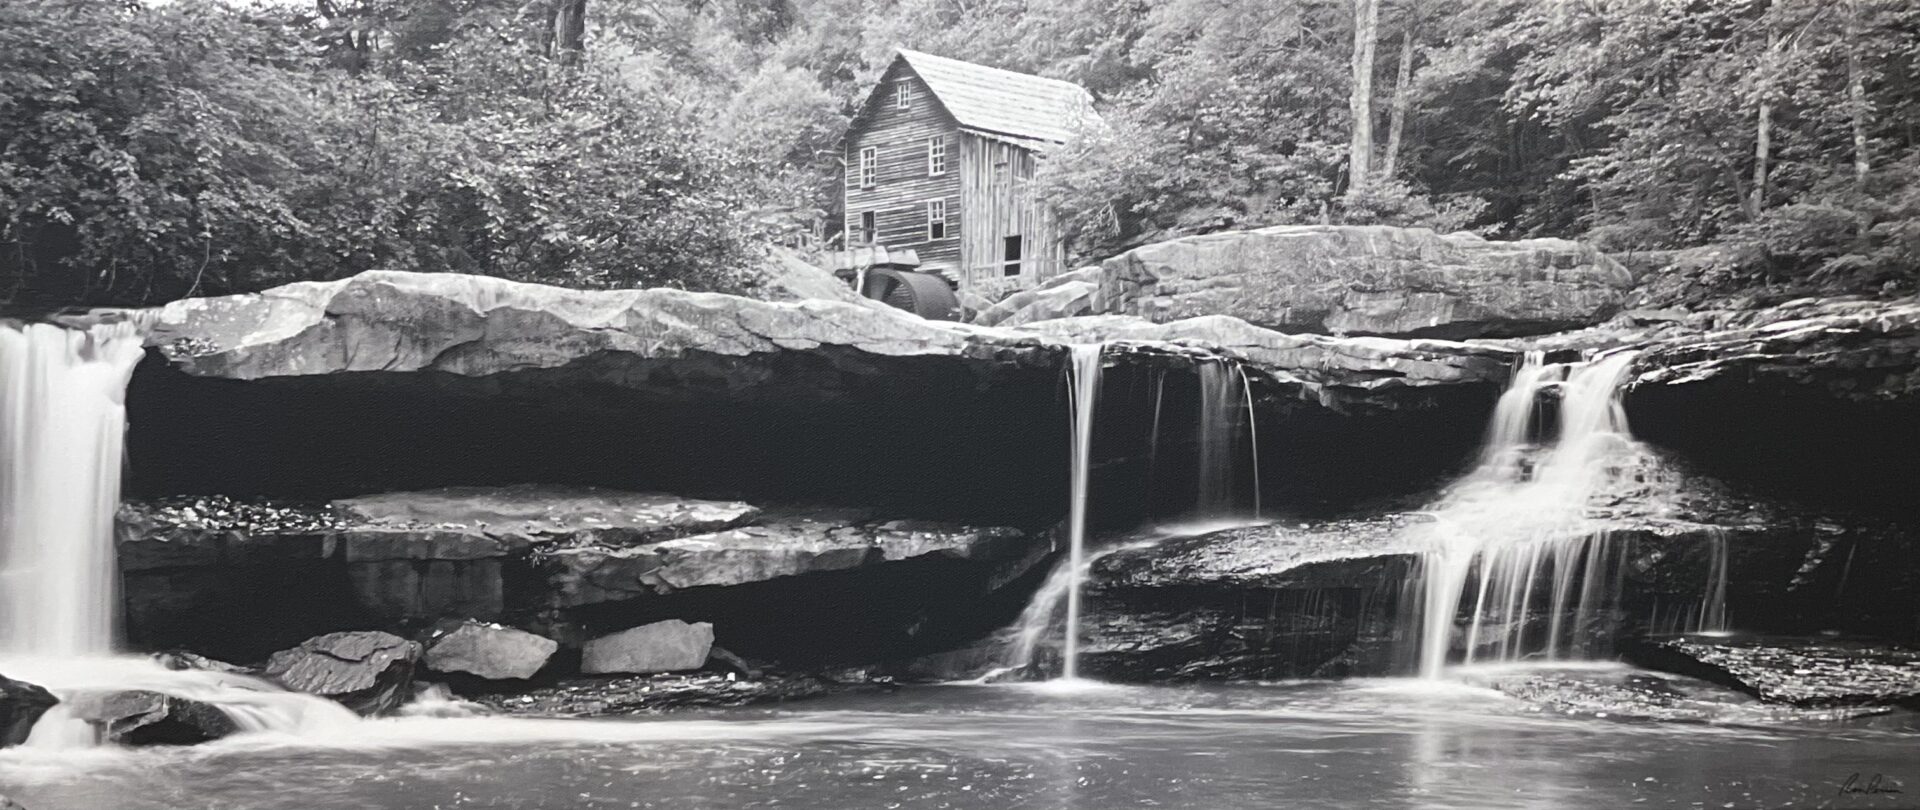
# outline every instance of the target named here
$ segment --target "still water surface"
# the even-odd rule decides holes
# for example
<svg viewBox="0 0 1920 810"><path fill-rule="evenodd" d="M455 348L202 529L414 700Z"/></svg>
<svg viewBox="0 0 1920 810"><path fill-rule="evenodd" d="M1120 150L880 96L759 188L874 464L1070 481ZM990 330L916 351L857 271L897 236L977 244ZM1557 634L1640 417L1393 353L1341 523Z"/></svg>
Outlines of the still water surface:
<svg viewBox="0 0 1920 810"><path fill-rule="evenodd" d="M1920 726L1911 714L1757 727L1557 716L1486 689L1414 680L1207 687L944 686L829 698L770 709L736 709L627 720L535 720L492 718L404 718L355 724L328 736L300 739L234 738L198 748L0 753L0 790L33 810L145 810L149 808L762 808L1194 808L1198 809L1336 807L1422 808L1827 807L1885 809L1920 806ZM1907 793L1842 793L1853 774L1856 792L1882 774L1878 787Z"/></svg>

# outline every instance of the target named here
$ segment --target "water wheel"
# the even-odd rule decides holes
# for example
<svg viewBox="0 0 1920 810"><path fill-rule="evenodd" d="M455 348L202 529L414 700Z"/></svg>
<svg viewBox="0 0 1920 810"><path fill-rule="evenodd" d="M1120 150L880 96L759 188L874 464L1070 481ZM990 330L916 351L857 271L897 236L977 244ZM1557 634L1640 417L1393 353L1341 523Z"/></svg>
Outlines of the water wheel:
<svg viewBox="0 0 1920 810"><path fill-rule="evenodd" d="M929 319L942 320L957 320L959 316L959 302L951 287L945 279L934 274L890 269L873 269L867 275L865 294L891 306L908 311Z"/></svg>

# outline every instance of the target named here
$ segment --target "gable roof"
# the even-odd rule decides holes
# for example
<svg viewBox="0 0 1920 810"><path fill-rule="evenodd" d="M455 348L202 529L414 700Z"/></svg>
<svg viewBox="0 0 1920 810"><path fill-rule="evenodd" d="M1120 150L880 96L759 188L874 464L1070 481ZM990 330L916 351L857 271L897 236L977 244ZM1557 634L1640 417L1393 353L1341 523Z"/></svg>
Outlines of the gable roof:
<svg viewBox="0 0 1920 810"><path fill-rule="evenodd" d="M1081 86L1069 82L980 65L906 49L898 49L895 62L903 61L915 72L962 129L1013 138L1059 143L1066 142L1078 124L1096 116L1091 95Z"/></svg>

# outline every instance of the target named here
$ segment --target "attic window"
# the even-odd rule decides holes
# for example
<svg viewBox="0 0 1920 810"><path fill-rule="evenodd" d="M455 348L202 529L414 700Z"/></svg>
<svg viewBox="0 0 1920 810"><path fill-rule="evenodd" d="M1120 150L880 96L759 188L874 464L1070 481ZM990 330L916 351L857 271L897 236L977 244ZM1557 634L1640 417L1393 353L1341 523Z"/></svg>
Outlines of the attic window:
<svg viewBox="0 0 1920 810"><path fill-rule="evenodd" d="M947 170L947 150L944 136L932 136L928 143L928 170L929 176L936 176L945 174Z"/></svg>
<svg viewBox="0 0 1920 810"><path fill-rule="evenodd" d="M895 100L897 109L910 109L913 96L913 88L910 80L902 80L896 82L896 96Z"/></svg>
<svg viewBox="0 0 1920 810"><path fill-rule="evenodd" d="M861 150L859 162L859 182L861 188L874 188L877 181L877 147L866 147Z"/></svg>

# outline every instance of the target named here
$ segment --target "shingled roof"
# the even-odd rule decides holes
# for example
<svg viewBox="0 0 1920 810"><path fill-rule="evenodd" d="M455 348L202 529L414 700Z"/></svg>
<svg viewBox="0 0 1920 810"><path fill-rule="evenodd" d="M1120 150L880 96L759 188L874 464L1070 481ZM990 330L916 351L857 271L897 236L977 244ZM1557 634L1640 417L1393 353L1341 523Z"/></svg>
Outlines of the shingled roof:
<svg viewBox="0 0 1920 810"><path fill-rule="evenodd" d="M1073 83L975 64L901 48L896 58L908 64L963 130L1056 143L1066 142L1078 124L1095 116L1092 96L1083 88Z"/></svg>

